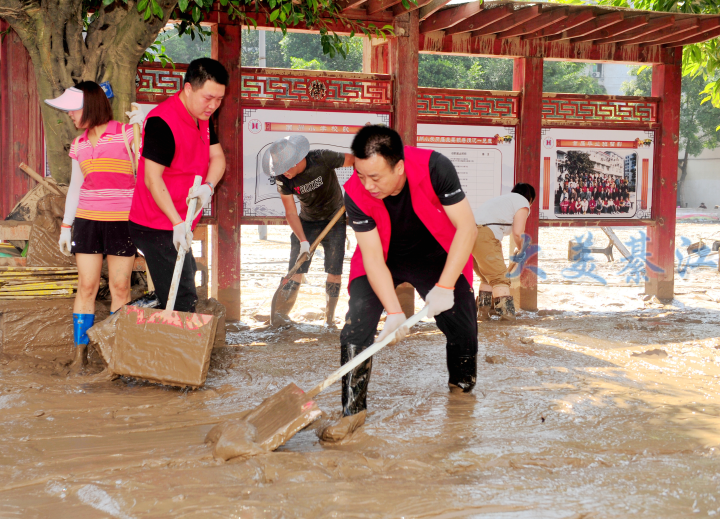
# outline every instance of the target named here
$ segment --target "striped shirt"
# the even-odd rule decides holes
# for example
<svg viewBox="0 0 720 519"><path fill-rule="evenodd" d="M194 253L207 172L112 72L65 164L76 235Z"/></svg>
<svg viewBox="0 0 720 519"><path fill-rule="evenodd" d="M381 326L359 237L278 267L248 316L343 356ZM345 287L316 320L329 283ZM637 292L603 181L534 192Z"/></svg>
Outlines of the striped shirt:
<svg viewBox="0 0 720 519"><path fill-rule="evenodd" d="M123 125L116 121L110 121L94 148L90 142L87 130L71 144L69 156L78 161L84 178L81 188L76 217L96 221L128 221L135 184L135 179L130 158L122 134L123 130L130 146L133 141L132 125Z"/></svg>

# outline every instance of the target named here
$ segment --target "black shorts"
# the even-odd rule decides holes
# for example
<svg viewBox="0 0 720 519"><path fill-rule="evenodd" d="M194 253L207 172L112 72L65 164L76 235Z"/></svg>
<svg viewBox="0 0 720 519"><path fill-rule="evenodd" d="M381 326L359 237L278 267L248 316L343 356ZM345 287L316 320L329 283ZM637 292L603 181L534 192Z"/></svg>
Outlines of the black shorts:
<svg viewBox="0 0 720 519"><path fill-rule="evenodd" d="M137 250L130 237L127 221L97 221L80 218L75 218L72 231L72 253L89 254L99 254L126 257L135 257Z"/></svg>
<svg viewBox="0 0 720 519"><path fill-rule="evenodd" d="M325 256L324 261L325 272L332 275L342 275L345 249L346 231L346 218L344 215L333 227L321 242ZM307 240L312 244L330 222L330 220L316 221L306 221L301 219L301 223ZM300 242L296 235L292 232L291 237L291 251L289 265L289 269L293 268L298 258L300 249ZM302 264L297 273L302 274L307 273L312 259Z"/></svg>

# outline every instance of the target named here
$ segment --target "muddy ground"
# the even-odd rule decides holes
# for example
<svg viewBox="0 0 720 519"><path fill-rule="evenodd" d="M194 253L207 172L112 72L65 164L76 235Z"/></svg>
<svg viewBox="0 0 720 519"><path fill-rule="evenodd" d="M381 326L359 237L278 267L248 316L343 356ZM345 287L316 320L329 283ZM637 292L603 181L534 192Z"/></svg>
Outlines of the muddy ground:
<svg viewBox="0 0 720 519"><path fill-rule="evenodd" d="M547 275L540 285L539 313L520 313L517 323L481 323L478 383L472 395L448 393L443 337L431 321L418 326L407 340L376 355L366 426L342 444L322 444L313 427L300 433L278 451L245 461L216 462L202 440L213 425L252 407L290 382L308 389L339 365L339 331L323 327L324 279L318 257L293 314L298 325L278 332L265 327L271 296L286 264L289 229L271 226L267 243L258 240L255 226L243 229L243 323L228 329L228 346L214 351L206 387L197 391L178 391L124 379L105 381L96 365L80 376L71 376L50 350L40 358L0 356L0 517L147 518L164 517L311 518L459 517L506 518L700 517L720 515L720 277L714 268L694 268L677 281L677 297L670 305L642 298L643 287L619 273L625 264L594 255L595 277L568 279L567 244L580 230L541 229L540 265ZM720 232L720 225L679 224L678 235L694 240ZM337 385L319 396L319 405L331 418L338 416L340 395ZM640 229L624 229L617 232L625 242ZM348 296L343 292L337 315L344 315ZM607 240L595 229L595 241L604 245Z"/></svg>

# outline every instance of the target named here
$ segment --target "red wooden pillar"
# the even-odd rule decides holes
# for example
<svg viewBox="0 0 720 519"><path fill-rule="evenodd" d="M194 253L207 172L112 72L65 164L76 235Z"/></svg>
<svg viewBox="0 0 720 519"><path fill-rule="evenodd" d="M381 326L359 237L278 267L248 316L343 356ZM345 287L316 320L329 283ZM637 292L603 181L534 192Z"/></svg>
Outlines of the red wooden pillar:
<svg viewBox="0 0 720 519"><path fill-rule="evenodd" d="M656 133L656 157L657 161L653 181L653 212L657 225L648 229L647 260L653 265L647 265L646 272L649 280L645 283L646 294L655 296L661 300L671 300L674 296L674 259L676 220L678 149L681 95L681 65L682 49L676 48L669 51L674 52L675 62L671 64L653 66L652 77L652 95L660 98L658 117L660 128ZM662 271L652 268L658 266Z"/></svg>
<svg viewBox="0 0 720 519"><path fill-rule="evenodd" d="M418 86L419 42L419 19L417 10L395 17L394 26L396 37L389 40L389 60L390 72L393 76L393 127L401 136L405 145L415 146L417 139L417 108Z"/></svg>
<svg viewBox="0 0 720 519"><path fill-rule="evenodd" d="M240 246L243 186L242 185L242 145L241 78L240 60L241 46L241 26L219 24L217 32L218 36L218 59L228 70L230 79L218 117L218 135L225 154L227 164L225 174L218 187L216 198L218 229L218 299L226 308L228 320L239 320L241 308L241 275Z"/></svg>
<svg viewBox="0 0 720 519"><path fill-rule="evenodd" d="M363 73L389 74L388 54L389 44L385 41L378 43L374 40L372 41L367 38L364 38L363 43Z"/></svg>
<svg viewBox="0 0 720 519"><path fill-rule="evenodd" d="M19 162L24 162L43 175L44 157L41 114L33 67L29 56L16 32L9 32L0 44L0 131L0 219L4 219L16 204L36 183L18 168ZM5 30L9 27L5 21L0 20L0 32Z"/></svg>
<svg viewBox="0 0 720 519"><path fill-rule="evenodd" d="M516 133L515 182L531 183L539 196L541 166L543 59L534 57L514 59L513 90L521 91L520 106L520 118ZM520 277L519 301L517 305L524 310L537 311L537 276L531 269L524 268ZM538 244L538 225L540 200L536 200L531 207L525 231L532 239L531 244ZM537 254L527 260L525 267L537 265Z"/></svg>

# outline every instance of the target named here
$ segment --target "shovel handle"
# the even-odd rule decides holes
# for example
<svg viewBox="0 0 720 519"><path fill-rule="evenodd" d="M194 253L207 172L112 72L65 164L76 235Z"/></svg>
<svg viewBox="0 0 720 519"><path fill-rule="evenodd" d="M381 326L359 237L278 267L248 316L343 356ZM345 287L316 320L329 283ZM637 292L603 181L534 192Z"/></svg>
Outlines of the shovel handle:
<svg viewBox="0 0 720 519"><path fill-rule="evenodd" d="M309 398L313 398L326 388L334 383L383 348L389 343L393 341L397 332L397 329L380 342L374 344L359 354L342 366L335 372L322 382L306 393ZM416 324L427 315L429 307L425 306L418 312L405 321L402 326L409 329Z"/></svg>
<svg viewBox="0 0 720 519"><path fill-rule="evenodd" d="M186 251L183 247L179 247L178 254L175 265L166 307L166 310L173 311L175 304ZM191 231L197 202L198 198L194 197L189 201L185 222L185 227L186 233ZM193 188L197 189L202 183L202 177L198 175L194 179Z"/></svg>
<svg viewBox="0 0 720 519"><path fill-rule="evenodd" d="M337 212L329 223L325 228L310 246L309 253L300 255L296 263L284 278L284 279L288 279L295 274L302 264L310 258L316 249L335 224L338 222L345 212L345 206L343 205Z"/></svg>
<svg viewBox="0 0 720 519"><path fill-rule="evenodd" d="M62 195L59 189L52 185L46 180L42 177L32 168L23 162L21 162L19 166L20 169L37 182L41 184L54 193L58 195Z"/></svg>
<svg viewBox="0 0 720 519"><path fill-rule="evenodd" d="M139 167L140 152L141 134L140 124L133 124L133 143L135 148L134 150L135 170L137 171ZM140 110L136 106L132 106L132 111Z"/></svg>

